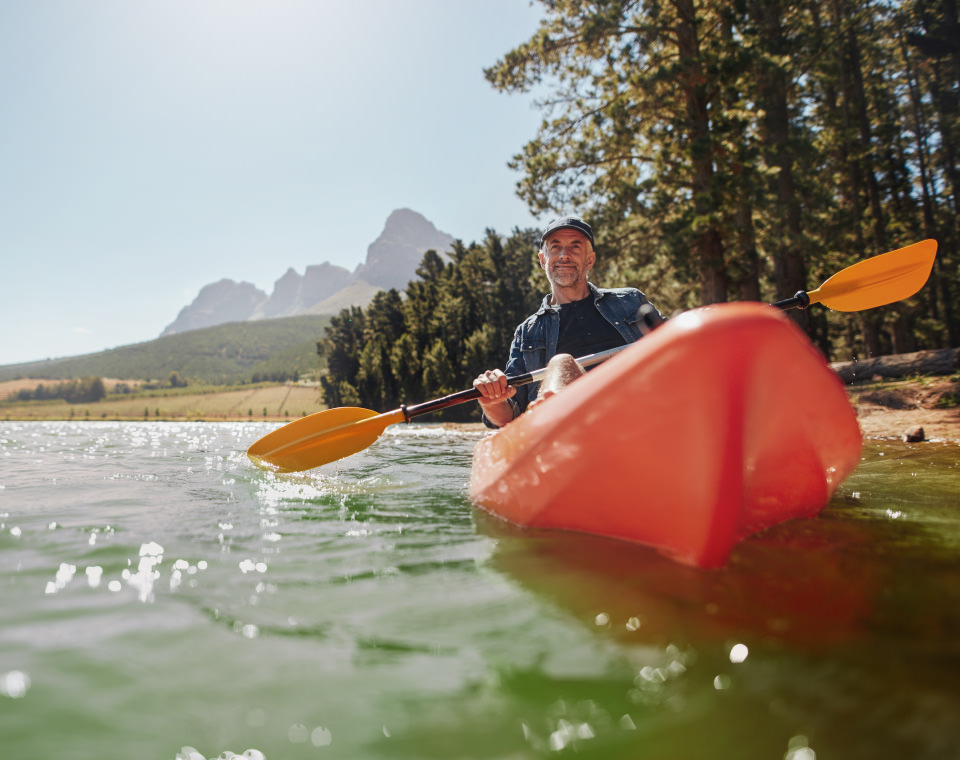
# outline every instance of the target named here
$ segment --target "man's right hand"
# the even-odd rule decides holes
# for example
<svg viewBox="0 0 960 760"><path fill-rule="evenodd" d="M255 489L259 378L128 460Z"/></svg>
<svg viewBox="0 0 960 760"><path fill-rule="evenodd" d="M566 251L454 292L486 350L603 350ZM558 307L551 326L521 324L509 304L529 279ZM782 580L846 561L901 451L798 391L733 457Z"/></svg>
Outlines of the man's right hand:
<svg viewBox="0 0 960 760"><path fill-rule="evenodd" d="M473 386L480 394L479 402L487 419L496 426L501 427L511 421L514 417L514 407L507 401L516 394L516 389L507 383L507 377L504 372L498 369L494 369L481 373L473 382Z"/></svg>

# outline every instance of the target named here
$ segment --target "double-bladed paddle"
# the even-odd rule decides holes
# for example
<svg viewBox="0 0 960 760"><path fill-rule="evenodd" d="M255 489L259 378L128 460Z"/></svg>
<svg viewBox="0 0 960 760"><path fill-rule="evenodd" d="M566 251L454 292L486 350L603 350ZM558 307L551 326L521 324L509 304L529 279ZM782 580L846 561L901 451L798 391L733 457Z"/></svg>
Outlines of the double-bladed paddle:
<svg viewBox="0 0 960 760"><path fill-rule="evenodd" d="M471 388L435 400L382 413L358 407L341 407L321 411L288 423L255 441L246 452L252 460L284 472L302 471L332 462L363 450L375 442L389 425L479 398L479 391ZM792 298L777 302L774 306L785 309L806 307L819 302L834 310L850 312L866 310L908 298L920 290L928 279L936 255L937 243L931 239L857 262L834 275L814 291L798 293ZM600 363L627 346L623 346L577 359L584 368ZM507 379L510 385L517 386L540 381L546 372L542 369Z"/></svg>

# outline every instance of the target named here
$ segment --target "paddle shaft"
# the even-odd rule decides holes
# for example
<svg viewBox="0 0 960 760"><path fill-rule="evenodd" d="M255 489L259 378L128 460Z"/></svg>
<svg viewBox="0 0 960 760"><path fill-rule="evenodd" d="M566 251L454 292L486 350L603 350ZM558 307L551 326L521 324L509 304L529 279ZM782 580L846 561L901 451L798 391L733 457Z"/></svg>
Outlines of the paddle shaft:
<svg viewBox="0 0 960 760"><path fill-rule="evenodd" d="M772 306L785 310L796 308L805 309L810 305L810 298L807 292L803 291L798 291L793 297L775 302Z"/></svg>
<svg viewBox="0 0 960 760"><path fill-rule="evenodd" d="M466 402L480 398L481 394L475 387L432 400L411 406L402 405L401 409L407 422L413 417L437 411ZM582 357L575 360L583 367L589 367L600 363L626 348L631 344L625 345ZM519 386L541 381L547 372L546 368L541 369L506 378L510 386Z"/></svg>

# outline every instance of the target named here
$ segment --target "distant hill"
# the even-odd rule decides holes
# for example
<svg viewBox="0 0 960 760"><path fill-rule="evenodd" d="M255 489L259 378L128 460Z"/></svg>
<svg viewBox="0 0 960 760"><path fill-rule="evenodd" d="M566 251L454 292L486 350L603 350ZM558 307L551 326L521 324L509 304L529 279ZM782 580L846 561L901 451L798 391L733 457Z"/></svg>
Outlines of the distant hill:
<svg viewBox="0 0 960 760"><path fill-rule="evenodd" d="M303 276L290 267L276 282L270 295L250 284L225 278L203 287L194 301L182 309L175 320L160 335L165 336L234 321L269 319L307 314L337 314L343 307L368 305L378 290L391 288L404 289L416 276L416 270L427 250L435 250L442 255L451 249L455 238L438 229L422 215L409 209L398 209L390 214L379 237L368 247L366 259L354 272L328 262L307 267Z"/></svg>
<svg viewBox="0 0 960 760"><path fill-rule="evenodd" d="M181 309L176 319L164 329L159 339L85 355L0 366L0 381L22 378L69 379L92 375L120 379L166 380L173 371L185 379L215 383L233 383L261 376L313 372L319 368L315 342L322 338L331 316L350 306L367 306L379 290L393 288L404 290L415 274L425 252L432 249L444 256L452 249L455 238L441 231L420 214L407 208L391 212L379 237L368 247L366 260L352 272L329 262L308 266L302 276L290 267L276 282L270 295L250 283L225 278L202 287L193 303Z"/></svg>
<svg viewBox="0 0 960 760"><path fill-rule="evenodd" d="M320 367L316 346L330 320L330 315L305 315L293 317L229 323L162 337L154 340L81 356L0 366L0 381L22 378L65 379L92 376L136 380L165 380L176 371L184 380L211 383L230 383L250 380L256 375L266 377L297 373L301 375L317 371Z"/></svg>

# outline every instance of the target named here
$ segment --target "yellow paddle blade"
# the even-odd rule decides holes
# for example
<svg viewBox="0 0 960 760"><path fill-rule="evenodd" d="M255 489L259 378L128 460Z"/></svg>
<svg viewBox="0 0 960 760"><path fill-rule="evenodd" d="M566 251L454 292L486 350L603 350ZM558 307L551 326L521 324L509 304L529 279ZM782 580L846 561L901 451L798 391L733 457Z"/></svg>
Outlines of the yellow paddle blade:
<svg viewBox="0 0 960 760"><path fill-rule="evenodd" d="M810 303L822 303L832 310L849 312L865 310L902 300L911 296L921 289L929 277L936 256L937 240L928 239L903 248L866 259L846 268L829 278L817 289L808 293Z"/></svg>
<svg viewBox="0 0 960 760"><path fill-rule="evenodd" d="M282 472L293 472L306 470L332 462L362 450L377 440L387 426L406 420L402 409L382 414L366 409L355 407L342 407L322 411L294 421L260 438L249 447L247 454L255 463L268 465Z"/></svg>

